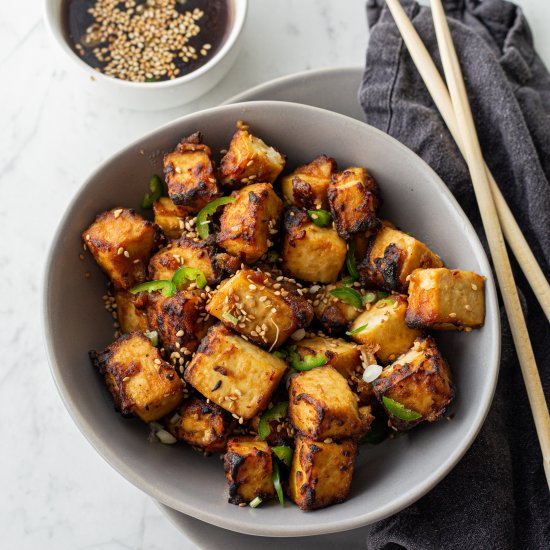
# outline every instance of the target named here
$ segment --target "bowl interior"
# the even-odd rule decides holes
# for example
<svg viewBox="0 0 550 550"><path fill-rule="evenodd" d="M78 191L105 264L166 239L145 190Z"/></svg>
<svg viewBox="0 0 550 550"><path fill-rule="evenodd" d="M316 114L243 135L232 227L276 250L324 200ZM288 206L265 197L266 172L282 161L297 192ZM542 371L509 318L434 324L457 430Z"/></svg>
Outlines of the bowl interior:
<svg viewBox="0 0 550 550"><path fill-rule="evenodd" d="M127 479L162 503L207 522L235 531L266 536L297 536L334 532L358 527L395 513L427 492L453 467L474 439L486 415L496 383L500 345L497 303L488 262L478 239L463 212L436 174L411 151L376 129L341 115L302 105L278 102L256 102L225 106L189 115L157 130L123 150L102 165L82 187L61 222L51 250L45 280L45 332L54 377L70 414L97 451ZM218 455L206 458L184 445L172 447L148 442L148 428L136 419L125 419L114 412L111 397L88 359L88 350L105 348L113 339L112 319L104 309L101 297L106 291L106 279L90 257L80 262L81 232L101 211L117 206L138 207L151 174L161 173L162 155L187 134L200 130L215 153L227 147L238 119L247 121L254 132L288 156L288 168L307 162L323 152L336 158L341 169L353 165L367 166L380 185L384 202L382 214L427 244L443 258L447 266L479 272L487 277L485 328L471 333L439 333L435 335L453 369L457 390L453 420L420 427L409 435L374 447L364 445L358 459L349 499L342 504L304 515L291 503L282 508L273 502L256 509L236 507L227 503L225 476Z"/></svg>

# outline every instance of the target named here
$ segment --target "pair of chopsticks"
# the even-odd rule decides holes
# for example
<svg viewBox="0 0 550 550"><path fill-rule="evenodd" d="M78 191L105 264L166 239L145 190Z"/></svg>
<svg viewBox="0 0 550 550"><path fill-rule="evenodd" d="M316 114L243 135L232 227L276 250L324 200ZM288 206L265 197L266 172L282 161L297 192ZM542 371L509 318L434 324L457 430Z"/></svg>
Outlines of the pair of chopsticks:
<svg viewBox="0 0 550 550"><path fill-rule="evenodd" d="M543 456L543 463L547 481L550 488L550 417L529 336L520 303L505 243L505 237L548 319L550 320L550 287L503 196L483 159L459 63L442 5L441 0L431 0L432 12L437 40L448 89L399 0L385 0L413 60L438 109L468 166L483 224L520 364Z"/></svg>

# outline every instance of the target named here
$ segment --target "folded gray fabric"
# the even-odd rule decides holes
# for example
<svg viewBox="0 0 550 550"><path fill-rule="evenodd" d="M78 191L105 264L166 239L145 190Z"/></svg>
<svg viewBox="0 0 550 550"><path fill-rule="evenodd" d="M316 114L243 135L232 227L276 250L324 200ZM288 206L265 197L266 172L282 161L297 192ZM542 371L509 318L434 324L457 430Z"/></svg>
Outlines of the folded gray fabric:
<svg viewBox="0 0 550 550"><path fill-rule="evenodd" d="M540 450L525 389L506 318L501 306L502 330L502 357L499 381L493 405L480 435L458 466L429 494L402 512L374 526L367 539L368 549L512 549L550 549L550 497L542 465ZM500 0L444 1L451 31L463 71L485 159L547 277L550 265L550 76L534 49L529 27L520 9L511 3ZM488 253L479 213L465 163L436 109L401 39L392 17L382 0L368 0L367 11L371 31L365 72L359 95L368 122L393 136L416 152L437 172L453 193L473 223ZM550 326L516 263L512 260L516 279L547 398L550 393ZM430 10L410 0L404 0L403 4L416 29L442 72Z"/></svg>

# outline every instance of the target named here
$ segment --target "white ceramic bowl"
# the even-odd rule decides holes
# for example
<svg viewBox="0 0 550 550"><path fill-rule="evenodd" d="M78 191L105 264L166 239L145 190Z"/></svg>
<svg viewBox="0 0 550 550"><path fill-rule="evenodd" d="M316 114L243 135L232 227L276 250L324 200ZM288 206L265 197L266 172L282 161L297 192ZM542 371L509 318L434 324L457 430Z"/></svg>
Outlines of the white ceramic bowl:
<svg viewBox="0 0 550 550"><path fill-rule="evenodd" d="M54 40L59 47L64 58L80 71L80 82L84 91L100 97L107 101L130 109L145 110L166 109L187 103L203 95L211 89L224 77L236 60L240 47L243 27L246 19L248 0L229 0L231 4L230 17L230 28L226 40L208 62L191 73L172 80L144 83L125 81L103 74L93 69L76 54L68 43L62 21L62 11L65 0L44 0L44 15L47 26Z"/></svg>
<svg viewBox="0 0 550 550"><path fill-rule="evenodd" d="M147 135L99 166L83 185L66 212L55 235L46 270L44 293L44 326L52 372L61 395L73 419L97 451L126 478L160 502L176 510L221 527L245 533L268 536L305 536L353 529L391 515L415 501L437 484L454 466L473 441L489 409L497 378L500 346L500 330L496 295L489 265L478 238L464 213L440 179L419 157L391 137L363 123L338 114L303 105L265 101L224 106L185 116ZM148 442L148 428L137 419L125 419L114 412L112 398L87 358L89 349L102 349L113 340L112 322L102 305L107 280L91 258L79 261L81 231L103 210L119 205L138 207L150 175L161 172L162 152L172 149L180 138L200 129L214 152L227 147L238 119L247 120L253 131L287 155L289 168L308 161L323 152L335 157L340 166L366 165L380 185L384 203L382 214L426 243L441 255L447 266L476 271L486 276L486 324L482 329L471 333L438 333L436 337L453 370L457 389L453 420L422 426L400 439L362 448L357 463L349 499L342 504L305 514L289 503L283 508L272 502L253 510L227 504L226 481L218 455L207 459L187 446L165 446Z"/></svg>

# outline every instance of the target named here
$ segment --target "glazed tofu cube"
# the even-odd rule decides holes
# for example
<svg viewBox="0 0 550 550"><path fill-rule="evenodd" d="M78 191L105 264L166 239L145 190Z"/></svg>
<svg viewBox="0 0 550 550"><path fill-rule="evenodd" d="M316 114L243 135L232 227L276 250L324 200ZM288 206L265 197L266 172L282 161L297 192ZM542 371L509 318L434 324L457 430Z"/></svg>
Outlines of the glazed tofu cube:
<svg viewBox="0 0 550 550"><path fill-rule="evenodd" d="M442 418L448 405L453 401L454 392L450 369L448 364L439 351L432 337L416 339L414 347L383 370L382 374L373 383L373 389L377 397L383 405L383 397L387 397L421 416L419 418L409 420L398 417L386 408L391 424L399 430L405 430L413 427L423 420L432 422Z"/></svg>
<svg viewBox="0 0 550 550"><path fill-rule="evenodd" d="M313 297L313 302L315 317L317 321L325 332L330 335L336 335L345 332L353 321L360 315L361 310L339 299L331 294L330 291L343 286L341 282L332 285L328 285L320 289ZM355 288L358 292L363 293L362 289Z"/></svg>
<svg viewBox="0 0 550 550"><path fill-rule="evenodd" d="M221 278L221 274L216 259L216 255L212 247L204 241L197 242L186 237L183 237L178 240L171 241L168 245L157 252L151 259L149 263L149 277L153 280L170 280L179 267L190 267L201 270L205 276L209 285L215 285ZM188 286L193 287L194 282L189 282Z"/></svg>
<svg viewBox="0 0 550 550"><path fill-rule="evenodd" d="M344 171L333 175L328 191L328 198L338 233L343 239L349 239L356 234L377 228L380 224L377 215L379 204L379 194L378 187L374 179L370 176L365 168L351 167Z"/></svg>
<svg viewBox="0 0 550 550"><path fill-rule="evenodd" d="M325 155L321 155L310 163L299 167L290 174L283 178L281 184L281 189L286 202L290 205L310 210L323 209L329 209L327 192L332 176L336 169L336 161Z"/></svg>
<svg viewBox="0 0 550 550"><path fill-rule="evenodd" d="M193 397L185 400L168 421L167 428L178 440L183 441L197 449L207 452L224 452L227 446L227 439L233 424L231 416L225 411L216 405L198 397Z"/></svg>
<svg viewBox="0 0 550 550"><path fill-rule="evenodd" d="M345 261L347 250L346 242L339 237L335 229L331 227L319 227L312 222L306 212L293 207L285 211L284 224L284 235L282 255L282 261L283 270L294 278L310 282L332 283L336 281Z"/></svg>
<svg viewBox="0 0 550 550"><path fill-rule="evenodd" d="M268 445L265 441L258 441L252 437L241 436L232 438L228 442L227 451L224 457L224 468L229 485L229 502L233 504L247 504L257 497L266 500L275 496L275 490L272 478L272 452Z"/></svg>
<svg viewBox="0 0 550 550"><path fill-rule="evenodd" d="M180 404L184 396L184 388L181 380L171 365L162 360L160 353L152 344L149 338L138 332L133 332L123 336L102 352L90 352L90 356L94 365L104 377L108 388L113 397L117 409L124 415L135 415L145 422L158 420L170 412Z"/></svg>
<svg viewBox="0 0 550 550"><path fill-rule="evenodd" d="M444 266L442 260L424 244L411 236L388 225L384 224L380 231L370 240L368 253L365 258L358 266L364 280L373 283L382 288L406 293L408 286L408 277L416 268L436 268Z"/></svg>
<svg viewBox="0 0 550 550"><path fill-rule="evenodd" d="M318 441L302 436L298 436L295 441L295 448L289 480L289 495L301 510L313 510L344 501L347 497L351 484L357 450L357 443L349 439L338 442L328 442Z"/></svg>
<svg viewBox="0 0 550 550"><path fill-rule="evenodd" d="M197 212L207 204L222 194L216 176L215 166L211 159L211 149L202 143L202 136L199 131L181 140L173 152L164 155L164 172L169 196L175 204L189 207L192 211Z"/></svg>
<svg viewBox="0 0 550 550"><path fill-rule="evenodd" d="M348 438L361 435L365 431L365 427L359 414L357 402L345 378L330 366L321 366L308 371L302 372L291 378L289 389L289 417L295 429L301 433L316 440L323 440L327 438Z"/></svg>
<svg viewBox="0 0 550 550"><path fill-rule="evenodd" d="M207 306L207 311L228 327L242 334L258 345L271 349L281 346L294 331L308 326L313 316L312 306L298 293L278 283L270 276L258 270L242 269L229 279L223 281L213 294Z"/></svg>
<svg viewBox="0 0 550 550"><path fill-rule="evenodd" d="M140 331L144 332L149 330L146 310L147 300L147 296L142 293L135 295L125 290L117 290L114 295L116 304L117 319L120 325L120 328L123 333L127 333L135 331Z"/></svg>
<svg viewBox="0 0 550 550"><path fill-rule="evenodd" d="M455 330L469 330L483 326L485 313L484 292L484 277L472 272L442 268L434 269L417 269L410 275L409 286L409 304L406 316L407 324L411 327L422 329Z"/></svg>
<svg viewBox="0 0 550 550"><path fill-rule="evenodd" d="M248 129L241 127L234 134L227 152L221 160L219 170L221 184L232 189L237 189L249 183L261 182L273 183L282 171L286 162L285 157L272 147L268 146L263 140L249 133Z"/></svg>
<svg viewBox="0 0 550 550"><path fill-rule="evenodd" d="M116 289L128 289L141 282L146 281L146 267L151 254L159 245L161 238L160 229L154 224L137 215L133 209L116 208L100 214L89 228L83 232L82 239L98 264L109 276Z"/></svg>
<svg viewBox="0 0 550 550"><path fill-rule="evenodd" d="M357 344L346 341L340 338L333 338L314 336L302 340L296 343L296 352L302 361L307 356L315 356L322 355L326 361L325 365L330 365L340 373L345 379L350 378L353 373L361 366L361 354Z"/></svg>
<svg viewBox="0 0 550 550"><path fill-rule="evenodd" d="M284 361L250 343L221 325L210 328L185 372L185 380L213 402L231 413L248 420L266 408L287 367Z"/></svg>
<svg viewBox="0 0 550 550"><path fill-rule="evenodd" d="M387 298L379 300L355 319L350 328L350 332L365 328L350 336L354 341L368 346L375 350L376 356L381 363L385 363L395 360L397 356L401 355L410 349L415 339L421 336L421 332L408 327L405 319L407 308L407 297L397 294L392 294Z"/></svg>
<svg viewBox="0 0 550 550"><path fill-rule="evenodd" d="M283 209L283 203L269 183L259 183L247 186L237 191L233 192L231 196L236 198L235 202L226 205L220 219L220 231L217 236L217 243L228 252L247 263L253 263L266 253L270 246L279 226Z"/></svg>
<svg viewBox="0 0 550 550"><path fill-rule="evenodd" d="M153 204L154 222L159 226L166 237L170 239L176 239L180 237L185 227L185 218L192 214L192 209L186 206L178 206L168 197L162 197Z"/></svg>

